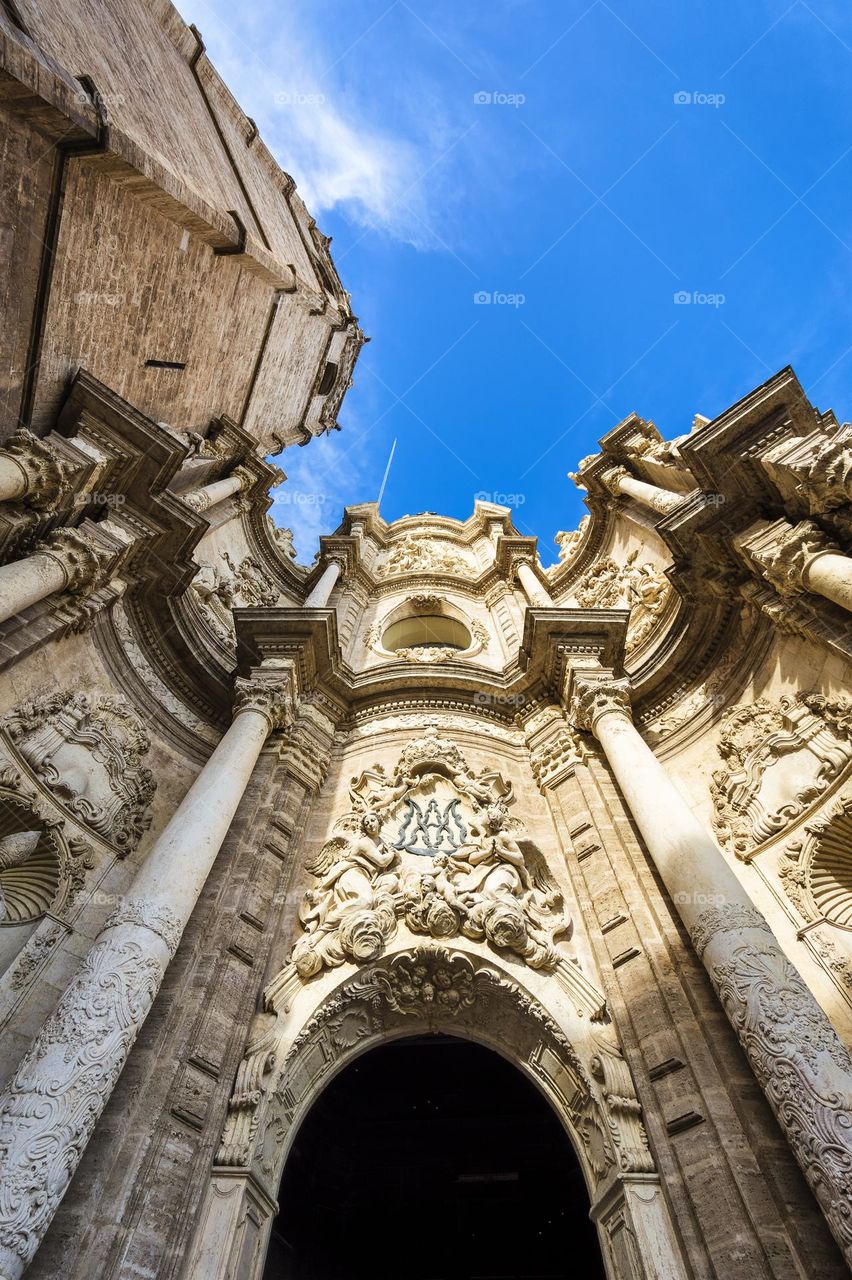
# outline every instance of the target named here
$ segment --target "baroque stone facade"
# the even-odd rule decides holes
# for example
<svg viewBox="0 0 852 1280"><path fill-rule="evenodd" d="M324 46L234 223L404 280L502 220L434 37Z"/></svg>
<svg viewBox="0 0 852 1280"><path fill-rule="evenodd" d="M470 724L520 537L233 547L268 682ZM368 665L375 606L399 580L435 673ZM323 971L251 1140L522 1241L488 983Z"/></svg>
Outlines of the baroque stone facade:
<svg viewBox="0 0 852 1280"><path fill-rule="evenodd" d="M559 562L546 570L506 508L480 501L464 522L426 513L387 524L374 504L347 507L310 568L297 564L291 535L269 521L270 491L282 475L267 457L332 429L364 339L317 225L207 61L199 35L170 9L134 3L102 9L107 45L90 44L85 11L2 10L4 190L17 192L14 287L3 296L0 508L0 1276L261 1280L293 1138L332 1078L365 1052L420 1035L469 1039L504 1056L543 1093L569 1138L608 1280L726 1276L834 1280L852 1263L852 557L852 430L810 404L790 368L672 441L632 413L578 466L589 514L558 536ZM170 283L168 315L140 301L135 279ZM107 325L92 301L107 266L115 295ZM139 66L172 67L153 99ZM92 223L115 260L92 262ZM122 48L122 90L111 97L114 48Z"/></svg>

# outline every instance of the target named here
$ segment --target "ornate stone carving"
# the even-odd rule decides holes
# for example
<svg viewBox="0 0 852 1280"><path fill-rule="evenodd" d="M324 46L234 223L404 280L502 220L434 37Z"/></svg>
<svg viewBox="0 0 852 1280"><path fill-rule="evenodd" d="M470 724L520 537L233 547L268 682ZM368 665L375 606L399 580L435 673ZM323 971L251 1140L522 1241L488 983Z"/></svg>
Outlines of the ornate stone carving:
<svg viewBox="0 0 852 1280"><path fill-rule="evenodd" d="M708 966L713 983L743 1046L756 1077L780 1121L835 1236L848 1259L852 1254L852 1165L848 1137L852 1121L852 1100L848 1088L852 1072L852 1059L802 979L780 950L748 940Z"/></svg>
<svg viewBox="0 0 852 1280"><path fill-rule="evenodd" d="M56 508L63 493L68 488L75 469L70 463L58 457L53 447L25 428L21 427L5 441L2 447L3 452L13 458L22 473L26 487L20 501L38 510L48 511Z"/></svg>
<svg viewBox="0 0 852 1280"><path fill-rule="evenodd" d="M125 854L132 850L150 824L149 806L157 786L153 776L143 762L151 742L141 723L124 699L103 695L89 695L67 690L21 704L3 719L3 727L32 771L73 814Z"/></svg>
<svg viewBox="0 0 852 1280"><path fill-rule="evenodd" d="M97 543L89 534L70 528L54 529L46 541L35 547L35 553L49 557L59 563L66 576L65 590L75 593L91 592L108 581L115 564L115 554Z"/></svg>
<svg viewBox="0 0 852 1280"><path fill-rule="evenodd" d="M785 439L765 453L761 459L761 465L773 477L786 498L799 501L812 515L832 511L852 501L852 433L847 425L832 436L820 440L816 432L813 437Z"/></svg>
<svg viewBox="0 0 852 1280"><path fill-rule="evenodd" d="M570 923L560 913L561 897L540 856L522 850L517 838L524 830L505 807L512 789L493 773L474 774L465 763L456 745L433 734L407 745L391 778L379 766L352 780L352 810L337 821L335 834L307 866L320 883L306 893L299 916L305 932L294 948L292 960L302 978L347 962L362 963L378 958L402 921L410 931L443 938L461 935L519 955L532 967L553 969L559 959L554 940L570 932ZM429 866L417 865L422 858L430 858Z"/></svg>
<svg viewBox="0 0 852 1280"><path fill-rule="evenodd" d="M804 837L789 844L779 867L779 873L787 894L806 920L824 919L843 928L852 928L852 793L839 797L823 815L806 825Z"/></svg>
<svg viewBox="0 0 852 1280"><path fill-rule="evenodd" d="M204 617L215 633L229 650L235 650L235 636L232 609L237 606L271 606L277 603L280 593L266 576L252 557L246 556L237 564L227 550L220 554L228 572L211 563L203 564L199 567L190 585Z"/></svg>
<svg viewBox="0 0 852 1280"><path fill-rule="evenodd" d="M145 954L134 938L114 933L96 942L53 1015L47 1019L0 1101L0 1155L4 1168L3 1196L0 1200L0 1265L5 1271L7 1258L17 1267L30 1261L90 1137L105 1100L110 1095L133 1041L153 1002L165 966Z"/></svg>
<svg viewBox="0 0 852 1280"><path fill-rule="evenodd" d="M697 955L703 959L704 953L710 941L719 933L753 929L771 933L770 928L762 914L754 908L741 904L728 904L709 908L700 914L690 932Z"/></svg>
<svg viewBox="0 0 852 1280"><path fill-rule="evenodd" d="M276 525L271 516L267 515L266 519L269 530L278 549L287 559L295 561L297 554L294 544L294 536L291 529Z"/></svg>
<svg viewBox="0 0 852 1280"><path fill-rule="evenodd" d="M376 576L384 578L407 573L430 573L469 577L473 568L469 557L448 541L425 535L406 534L395 542L376 569Z"/></svg>
<svg viewBox="0 0 852 1280"><path fill-rule="evenodd" d="M568 711L569 719L580 729L594 732L595 723L604 714L614 711L631 718L630 685L627 679L614 679L586 676L577 673L572 680L570 705Z"/></svg>
<svg viewBox="0 0 852 1280"><path fill-rule="evenodd" d="M826 551L840 551L817 525L810 521L802 521L794 526L788 526L779 532L770 546L748 547L751 558L759 564L769 582L783 595L794 595L807 589L804 579L806 569L817 554Z"/></svg>
<svg viewBox="0 0 852 1280"><path fill-rule="evenodd" d="M476 955L429 944L399 953L358 971L324 999L291 1042L283 1060L274 1061L276 1046L285 1036L293 994L290 978L284 973L266 991L267 1006L278 1013L256 1019L238 1076L217 1161L252 1169L267 1187L276 1186L288 1133L330 1074L357 1053L404 1031L443 1030L494 1045L510 1045L519 1064L539 1082L570 1129L592 1185L598 1184L615 1165L626 1172L650 1168L650 1157L633 1084L610 1028L589 1029L581 1022L582 1055L548 1010L506 974ZM593 1075L583 1063L591 1058Z"/></svg>
<svg viewBox="0 0 852 1280"><path fill-rule="evenodd" d="M548 572L552 574L558 567L573 559L587 531L591 519L590 515L584 515L581 519L577 529L570 531L558 531L553 540L558 548L558 566L552 566Z"/></svg>
<svg viewBox="0 0 852 1280"><path fill-rule="evenodd" d="M728 768L714 773L711 791L714 807L714 827L721 843L746 859L758 846L790 825L832 784L852 758L852 702L845 698L833 702L816 693L798 693L795 698L784 697L776 704L765 700L731 709L724 717L717 749Z"/></svg>
<svg viewBox="0 0 852 1280"><path fill-rule="evenodd" d="M21 990L25 988L66 933L66 929L59 921L51 920L44 922L28 940L15 959L10 975L10 985L13 990Z"/></svg>
<svg viewBox="0 0 852 1280"><path fill-rule="evenodd" d="M271 672L246 678L238 676L234 682L234 716L245 711L257 711L267 717L273 731L289 727L295 716L295 702L292 675L289 670L281 670L275 674Z"/></svg>
<svg viewBox="0 0 852 1280"><path fill-rule="evenodd" d="M165 943L168 949L170 958L174 956L182 936L183 924L181 917L165 906L148 902L144 900L128 899L106 920L104 930L117 927L123 924L131 924L148 929L159 936Z"/></svg>
<svg viewBox="0 0 852 1280"><path fill-rule="evenodd" d="M602 1028L593 1035L599 1050L591 1061L591 1075L600 1083L602 1098L609 1114L610 1130L622 1172L649 1172L655 1169L642 1119L642 1110L636 1094L629 1068L620 1047L611 1030Z"/></svg>
<svg viewBox="0 0 852 1280"><path fill-rule="evenodd" d="M671 595L672 587L664 573L648 560L639 564L639 550L635 549L621 566L609 556L599 562L575 585L574 594L582 608L611 608L619 605L628 606L631 611L627 635L627 649L634 648L643 641L663 612Z"/></svg>

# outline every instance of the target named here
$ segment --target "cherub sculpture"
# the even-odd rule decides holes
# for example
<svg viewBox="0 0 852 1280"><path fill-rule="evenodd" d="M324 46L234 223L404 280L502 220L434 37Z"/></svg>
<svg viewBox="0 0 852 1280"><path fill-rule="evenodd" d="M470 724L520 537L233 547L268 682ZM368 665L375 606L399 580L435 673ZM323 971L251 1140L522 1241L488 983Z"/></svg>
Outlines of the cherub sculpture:
<svg viewBox="0 0 852 1280"><path fill-rule="evenodd" d="M394 897L399 887L399 875L392 869L399 861L397 852L380 836L380 818L372 810L361 815L359 836L353 837L338 836L328 842L309 869L321 878L318 888L307 891L298 915L306 931L295 945L292 960L303 979L312 976L325 966L335 967L349 960L360 963L377 958L396 929Z"/></svg>

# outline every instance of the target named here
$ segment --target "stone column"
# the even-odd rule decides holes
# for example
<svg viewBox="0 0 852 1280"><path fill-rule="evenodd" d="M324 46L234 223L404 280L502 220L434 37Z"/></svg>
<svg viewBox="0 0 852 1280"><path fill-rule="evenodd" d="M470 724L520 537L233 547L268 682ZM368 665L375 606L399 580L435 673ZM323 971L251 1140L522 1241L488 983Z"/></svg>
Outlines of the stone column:
<svg viewBox="0 0 852 1280"><path fill-rule="evenodd" d="M518 578L530 605L534 607L553 607L553 602L552 598L546 589L540 582L531 565L526 560L518 560L515 567Z"/></svg>
<svg viewBox="0 0 852 1280"><path fill-rule="evenodd" d="M27 429L19 428L3 445L0 451L0 501L26 500L27 504L34 507L46 507L56 502L72 471L70 464L59 458L51 447Z"/></svg>
<svg viewBox="0 0 852 1280"><path fill-rule="evenodd" d="M74 529L57 529L26 558L0 568L0 623L55 593L66 590L77 592L93 589L105 575L115 557L104 547L98 546L90 534Z"/></svg>
<svg viewBox="0 0 852 1280"><path fill-rule="evenodd" d="M342 565L339 560L333 559L326 566L323 572L305 601L304 608L322 608L326 606L332 591L342 571Z"/></svg>
<svg viewBox="0 0 852 1280"><path fill-rule="evenodd" d="M759 521L734 539L735 546L751 560L780 594L789 596L804 591L818 594L847 610L852 612L852 560L833 544L820 527L811 521L802 521L793 526L784 520L773 521Z"/></svg>
<svg viewBox="0 0 852 1280"><path fill-rule="evenodd" d="M613 496L631 496L643 505L663 515L668 514L678 508L683 500L684 495L674 493L632 476L625 467L617 466L601 475L602 482Z"/></svg>
<svg viewBox="0 0 852 1280"><path fill-rule="evenodd" d="M632 724L628 682L572 673L568 711L579 728L590 729L598 739L647 848L703 962L752 1067L847 1259L852 1264L852 1060L826 1015L776 941L764 917L757 911L721 852Z"/></svg>
<svg viewBox="0 0 852 1280"><path fill-rule="evenodd" d="M183 496L183 500L199 514L211 508L242 489L244 481L244 475L238 467L230 476L210 483L191 491Z"/></svg>
<svg viewBox="0 0 852 1280"><path fill-rule="evenodd" d="M0 1101L0 1280L18 1280L34 1254L65 1192L150 1008L236 811L268 733L292 720L294 699L291 672L261 673L255 680L238 680L233 722L150 851L133 882L127 898L105 924L82 965L28 1051Z"/></svg>

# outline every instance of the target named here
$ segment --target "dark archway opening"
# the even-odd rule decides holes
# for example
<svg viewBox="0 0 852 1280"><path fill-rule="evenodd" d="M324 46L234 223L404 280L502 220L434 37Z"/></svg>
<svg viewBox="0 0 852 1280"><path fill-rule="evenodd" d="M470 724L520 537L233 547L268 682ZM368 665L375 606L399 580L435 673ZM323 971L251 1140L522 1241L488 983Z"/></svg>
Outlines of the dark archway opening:
<svg viewBox="0 0 852 1280"><path fill-rule="evenodd" d="M320 1096L300 1128L286 1166L263 1280L604 1280L605 1274L581 1169L570 1142L549 1103L524 1075L494 1052L472 1043L447 1037L425 1037L392 1043L367 1053L339 1074Z"/></svg>

